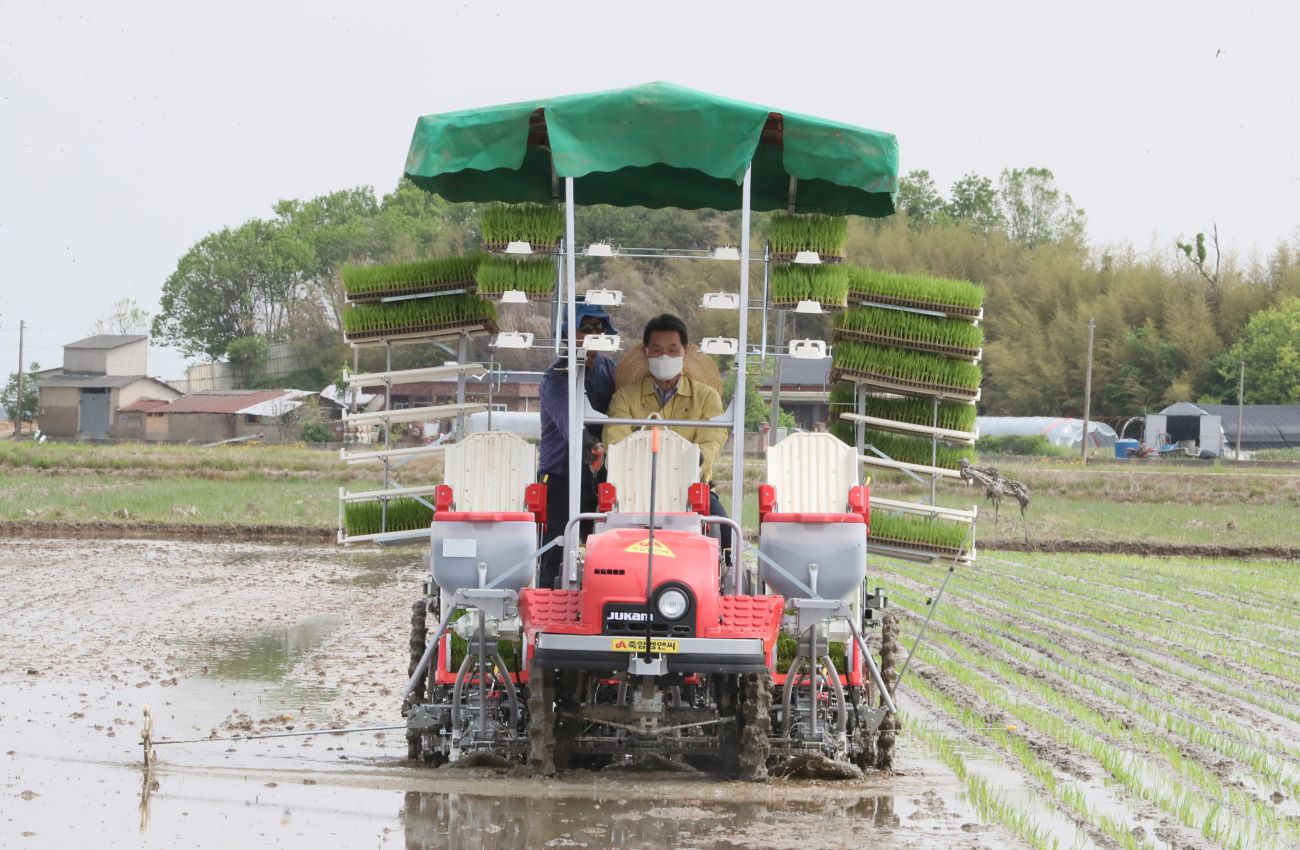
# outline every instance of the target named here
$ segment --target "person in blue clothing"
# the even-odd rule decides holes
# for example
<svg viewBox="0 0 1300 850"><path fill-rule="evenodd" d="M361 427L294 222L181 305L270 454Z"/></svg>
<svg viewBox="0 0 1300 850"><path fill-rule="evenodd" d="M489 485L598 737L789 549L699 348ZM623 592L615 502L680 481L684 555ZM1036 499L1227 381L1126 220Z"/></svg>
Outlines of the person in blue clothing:
<svg viewBox="0 0 1300 850"><path fill-rule="evenodd" d="M544 542L563 535L569 516L568 367L567 357L560 357L545 371L539 390L541 433L539 449L539 478L547 487L547 519ZM612 358L598 351L586 354L585 393L593 409L605 414L615 390L615 365ZM591 458L602 452L599 426L588 426L584 431L584 448L581 466L581 512L593 512L596 508L596 478L591 467ZM575 339L579 349L588 333L616 333L607 313L600 307L579 302L576 306L577 333ZM549 588L556 586L563 560L562 546L555 546L540 558L538 587ZM590 523L583 523L580 532L583 539L591 530ZM563 333L567 339L567 326Z"/></svg>

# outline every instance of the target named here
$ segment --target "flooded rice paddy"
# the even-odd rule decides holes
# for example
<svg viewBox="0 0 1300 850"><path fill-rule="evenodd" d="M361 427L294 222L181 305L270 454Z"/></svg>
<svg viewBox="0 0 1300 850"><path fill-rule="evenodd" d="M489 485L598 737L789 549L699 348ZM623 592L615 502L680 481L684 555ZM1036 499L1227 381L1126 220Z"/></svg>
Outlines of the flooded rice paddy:
<svg viewBox="0 0 1300 850"><path fill-rule="evenodd" d="M549 781L514 771L433 769L408 763L401 729L329 735L327 729L400 726L399 697L405 682L408 616L422 573L418 550L372 551L229 543L7 540L0 562L0 847L155 848L287 847L502 848L532 847L653 848L951 848L995 850L1023 845L1013 832L982 817L969 787L919 738L900 743L899 772L850 783L780 781L751 785L673 774L571 774ZM190 741L156 748L160 761L150 772L142 768L139 738L145 705L152 709L155 739ZM972 758L1012 794L1030 787L999 758ZM217 740L252 734L289 734L263 740Z"/></svg>

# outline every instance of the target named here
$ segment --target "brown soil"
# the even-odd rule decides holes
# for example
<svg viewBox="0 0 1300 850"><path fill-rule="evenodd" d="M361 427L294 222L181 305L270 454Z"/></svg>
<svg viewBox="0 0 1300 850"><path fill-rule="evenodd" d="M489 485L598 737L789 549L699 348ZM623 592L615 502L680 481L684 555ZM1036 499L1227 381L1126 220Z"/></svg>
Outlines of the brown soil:
<svg viewBox="0 0 1300 850"><path fill-rule="evenodd" d="M190 541L230 541L322 544L335 542L336 529L288 526L225 524L189 524L145 521L93 522L33 520L0 521L0 538L144 539ZM1104 541L1094 540L1026 541L1012 538L981 541L978 548L983 551L1078 553L1205 557L1228 559L1262 558L1300 561L1300 546L1224 546L1208 544L1153 543L1146 541Z"/></svg>

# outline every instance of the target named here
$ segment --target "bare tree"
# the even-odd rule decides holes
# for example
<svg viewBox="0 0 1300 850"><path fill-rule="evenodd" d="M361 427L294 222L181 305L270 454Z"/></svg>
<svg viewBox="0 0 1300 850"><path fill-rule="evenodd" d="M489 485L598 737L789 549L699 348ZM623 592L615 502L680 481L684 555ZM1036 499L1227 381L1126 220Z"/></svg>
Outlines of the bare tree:
<svg viewBox="0 0 1300 850"><path fill-rule="evenodd" d="M148 334L150 314L138 306L134 299L123 298L113 303L108 312L96 319L89 332L93 335L105 334L122 335Z"/></svg>
<svg viewBox="0 0 1300 850"><path fill-rule="evenodd" d="M1222 294L1220 273L1221 255L1220 245L1216 221L1213 225L1210 243L1213 249L1213 274L1208 269L1208 253L1205 233L1197 233L1194 244L1176 242L1177 247L1188 259L1208 285L1208 294L1207 301L1212 310L1217 312L1222 300Z"/></svg>

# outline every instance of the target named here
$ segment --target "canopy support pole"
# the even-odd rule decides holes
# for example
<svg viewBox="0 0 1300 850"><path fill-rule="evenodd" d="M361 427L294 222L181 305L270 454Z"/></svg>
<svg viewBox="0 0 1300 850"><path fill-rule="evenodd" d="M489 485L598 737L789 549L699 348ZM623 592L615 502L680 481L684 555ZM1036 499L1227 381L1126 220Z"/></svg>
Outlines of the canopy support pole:
<svg viewBox="0 0 1300 850"><path fill-rule="evenodd" d="M738 332L739 340L735 388L733 398L733 455L731 517L739 523L743 517L744 495L744 432L746 401L746 371L748 352L749 287L750 273L751 188L752 163L746 170L742 183L740 268L739 293L741 307ZM731 594L738 592L741 565L737 563L731 568Z"/></svg>
<svg viewBox="0 0 1300 850"><path fill-rule="evenodd" d="M567 337L568 469L568 493L569 517L576 517L580 513L582 444L584 394L580 395L576 341L576 257L574 181L572 177L565 177L565 241L564 245L565 281L564 293L568 332ZM562 572L564 589L569 589L572 566L576 563L576 545L565 551Z"/></svg>

